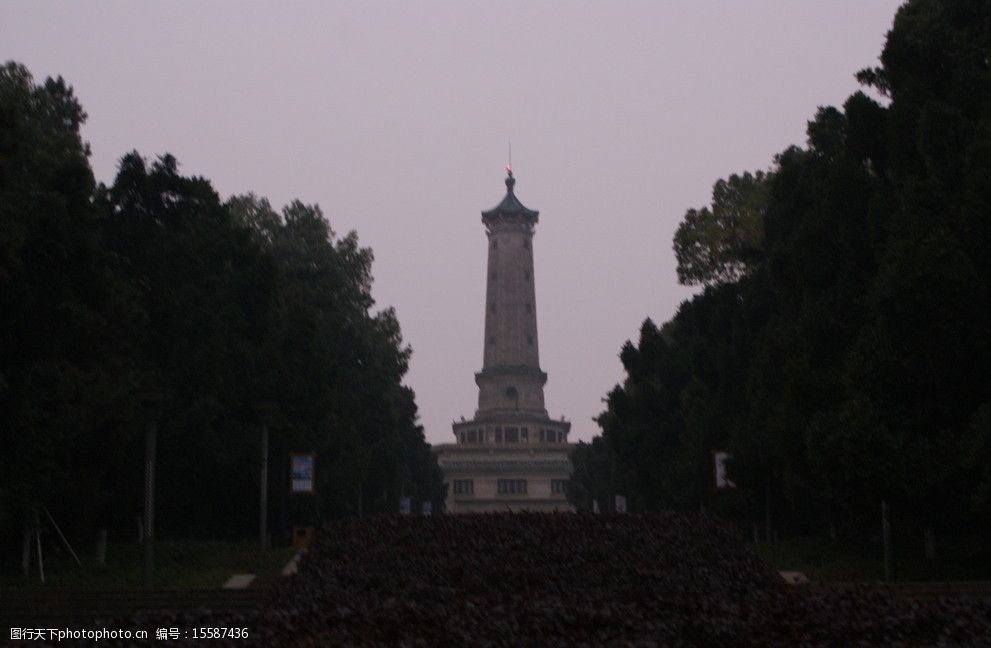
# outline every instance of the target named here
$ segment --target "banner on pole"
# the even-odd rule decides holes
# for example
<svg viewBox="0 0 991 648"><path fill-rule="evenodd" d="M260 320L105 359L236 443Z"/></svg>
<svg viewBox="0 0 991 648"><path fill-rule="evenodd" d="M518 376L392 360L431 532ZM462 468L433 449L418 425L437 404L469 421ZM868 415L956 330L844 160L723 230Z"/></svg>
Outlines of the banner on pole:
<svg viewBox="0 0 991 648"><path fill-rule="evenodd" d="M714 480L716 489L721 490L735 488L736 484L729 479L727 475L727 463L731 458L730 452L722 451L713 451L714 469Z"/></svg>
<svg viewBox="0 0 991 648"><path fill-rule="evenodd" d="M315 491L315 482L314 478L315 464L315 455L311 453L290 453L290 492L293 494L313 494Z"/></svg>

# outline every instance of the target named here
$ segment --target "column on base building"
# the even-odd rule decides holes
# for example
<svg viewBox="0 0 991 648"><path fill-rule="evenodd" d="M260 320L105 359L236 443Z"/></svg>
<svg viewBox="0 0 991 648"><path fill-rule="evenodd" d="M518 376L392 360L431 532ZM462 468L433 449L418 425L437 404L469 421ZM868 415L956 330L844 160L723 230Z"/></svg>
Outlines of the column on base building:
<svg viewBox="0 0 991 648"><path fill-rule="evenodd" d="M488 253L483 364L475 379L478 390L478 407L472 419L453 423L454 443L434 446L448 489L446 508L450 513L519 510L546 511L574 509L566 500L566 485L571 473L569 434L570 422L550 419L544 404L544 386L548 378L539 365L533 250L533 236L539 213L524 206L514 193L515 179L508 169L505 197L495 208L481 213L488 241Z"/></svg>

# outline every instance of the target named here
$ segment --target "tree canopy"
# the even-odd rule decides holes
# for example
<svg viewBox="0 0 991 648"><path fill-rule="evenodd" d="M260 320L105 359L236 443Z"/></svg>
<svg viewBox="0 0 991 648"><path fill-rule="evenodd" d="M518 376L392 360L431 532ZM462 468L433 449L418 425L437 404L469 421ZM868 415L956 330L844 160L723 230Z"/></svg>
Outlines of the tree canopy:
<svg viewBox="0 0 991 648"><path fill-rule="evenodd" d="M137 394L151 384L172 392L159 432L158 525L162 533L238 537L253 528L258 506L259 420L253 405L265 399L278 403L272 426L270 482L274 493L286 493L289 451L317 453L317 498L292 508L283 495L271 499L273 525L395 509L401 496L440 504L444 494L440 474L419 426L414 393L402 383L411 354L392 309L376 310L371 294L373 256L353 232L338 236L318 206L295 201L277 213L267 201L250 194L223 201L206 178L182 175L177 159L166 154L150 161L135 151L123 156L112 185L96 184L79 130L87 116L63 79L37 84L23 65L8 63L0 71L0 416L0 526L13 530L29 510L46 504L66 528L130 528L140 511L143 414Z"/></svg>
<svg viewBox="0 0 991 648"><path fill-rule="evenodd" d="M576 452L576 500L587 505L590 493L626 492L642 509L709 506L763 522L763 509L773 511L776 523L796 530L837 529L855 534L874 521L881 499L922 527L952 529L990 520L991 316L991 83L986 52L991 51L991 9L985 2L912 0L899 9L877 67L857 73L865 89L850 96L841 108L821 107L808 125L806 144L780 152L768 171L734 176L716 183L711 207L689 210L673 241L681 283L705 287L661 327L645 321L638 343L627 342L620 355L627 378L608 395L606 411L598 418L603 436ZM730 476L739 487L728 494L712 492L713 450L731 452ZM610 461L609 475L595 468Z"/></svg>

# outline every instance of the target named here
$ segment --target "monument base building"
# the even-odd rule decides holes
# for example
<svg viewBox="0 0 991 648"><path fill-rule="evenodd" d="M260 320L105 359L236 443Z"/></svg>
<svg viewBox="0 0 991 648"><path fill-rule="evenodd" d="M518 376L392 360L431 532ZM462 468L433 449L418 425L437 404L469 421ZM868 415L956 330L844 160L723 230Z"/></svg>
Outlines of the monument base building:
<svg viewBox="0 0 991 648"><path fill-rule="evenodd" d="M475 420L453 424L457 443L434 446L447 487L446 512L455 513L529 510L534 511L574 511L566 497L566 486L572 470L569 454L571 447L566 441L570 423L563 421L501 421L498 425ZM463 443L459 439L473 439Z"/></svg>
<svg viewBox="0 0 991 648"><path fill-rule="evenodd" d="M481 213L488 240L488 268L483 369L474 376L479 390L478 408L473 419L453 423L454 443L434 446L448 489L445 509L451 513L530 510L535 511L573 511L565 496L571 472L568 438L570 422L550 419L544 406L544 387L548 375L539 368L532 244L538 212L524 207L514 193L515 180L510 169L506 180L507 194L496 208Z"/></svg>

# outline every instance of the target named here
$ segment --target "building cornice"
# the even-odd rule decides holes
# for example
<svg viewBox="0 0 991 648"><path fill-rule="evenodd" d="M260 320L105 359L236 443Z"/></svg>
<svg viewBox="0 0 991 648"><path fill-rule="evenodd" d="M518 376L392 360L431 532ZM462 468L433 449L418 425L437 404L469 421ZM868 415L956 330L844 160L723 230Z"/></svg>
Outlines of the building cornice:
<svg viewBox="0 0 991 648"><path fill-rule="evenodd" d="M523 376L535 377L546 383L547 379L547 373L543 371L538 367L527 365L492 365L483 369L475 374L476 384L479 379L500 376L512 376L516 377Z"/></svg>
<svg viewBox="0 0 991 648"><path fill-rule="evenodd" d="M496 473L503 474L533 473L538 474L542 473L553 474L561 473L570 474L573 466L569 460L547 461L532 461L517 459L510 460L447 460L442 462L441 466L446 474L457 474L461 473L482 474Z"/></svg>

